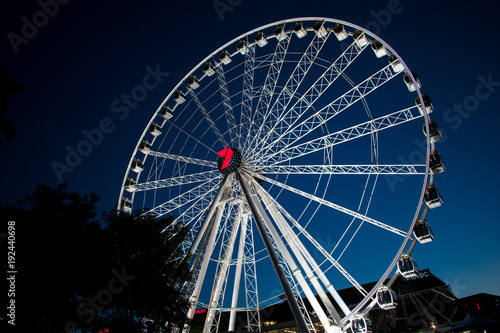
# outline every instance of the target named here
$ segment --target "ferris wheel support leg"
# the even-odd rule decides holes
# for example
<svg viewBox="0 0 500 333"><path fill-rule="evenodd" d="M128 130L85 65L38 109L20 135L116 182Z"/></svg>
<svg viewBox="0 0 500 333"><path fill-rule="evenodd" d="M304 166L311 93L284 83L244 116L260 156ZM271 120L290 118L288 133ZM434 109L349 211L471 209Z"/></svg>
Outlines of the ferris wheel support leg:
<svg viewBox="0 0 500 333"><path fill-rule="evenodd" d="M257 196L250 192L250 188L237 169L236 176L246 198L260 234L273 265L290 307L299 328L299 331L303 333L310 332L291 288L288 282L283 268L274 249L263 222L260 216L260 213L254 201L254 196Z"/></svg>
<svg viewBox="0 0 500 333"><path fill-rule="evenodd" d="M317 276L310 266L310 263L315 262L311 255L305 248L300 240L295 233L289 226L283 216L269 197L268 193L260 185L256 185L257 191L265 204L271 215L276 222L281 232L284 236L292 251L302 267L321 300L336 324L340 321L340 316L320 284Z"/></svg>
<svg viewBox="0 0 500 333"><path fill-rule="evenodd" d="M235 273L235 280L234 282L232 299L228 331L231 332L235 330L236 309L238 301L238 296L240 288L241 275L244 257L244 251L246 232L247 228L248 216L249 215L245 214L242 217L241 224L240 239L238 252L237 259L237 263Z"/></svg>
<svg viewBox="0 0 500 333"><path fill-rule="evenodd" d="M209 238L206 251L204 255L203 259L197 280L195 285L194 290L190 298L190 302L191 304L187 316L188 321L194 317L194 314L204 280L207 269L208 264L213 251L215 240L216 239L222 216L223 210L224 210L222 206L217 212L213 226Z"/></svg>
<svg viewBox="0 0 500 333"><path fill-rule="evenodd" d="M230 181L231 176L226 175L221 182L219 189L211 204L206 216L199 229L194 241L193 241L189 250L189 255L193 255L197 248L202 238L211 219L216 209L219 204L223 194L226 188Z"/></svg>
<svg viewBox="0 0 500 333"><path fill-rule="evenodd" d="M308 263L310 264L313 271L317 273L319 278L323 283L331 295L342 310L346 316L351 312L348 307L338 293L334 287L330 282L314 259L304 245L300 242L296 236L295 237L297 246L302 254L306 258ZM337 316L332 315L333 318L339 318L337 311L333 307L333 313L337 313ZM260 186L260 190L267 194L264 189ZM284 210L283 206L279 208ZM268 199L271 196L267 195ZM276 203L273 205L277 206Z"/></svg>
<svg viewBox="0 0 500 333"><path fill-rule="evenodd" d="M203 333L209 333L212 331L214 318L216 313L216 309L219 304L223 287L227 279L228 272L231 256L232 258L236 235L240 226L242 214L242 206L240 205L232 226L222 258L219 257L220 263L219 262L220 268L217 275L207 313ZM214 325L218 327L218 324Z"/></svg>
<svg viewBox="0 0 500 333"><path fill-rule="evenodd" d="M316 298L305 279L300 268L298 266L282 240L280 235L277 231L269 218L261 213L263 217L265 224L271 235L274 239L280 251L293 274L306 296L306 297L316 313L326 332L331 333L331 323ZM255 202L260 212L266 212L258 198ZM271 215L277 224L276 216L270 211Z"/></svg>

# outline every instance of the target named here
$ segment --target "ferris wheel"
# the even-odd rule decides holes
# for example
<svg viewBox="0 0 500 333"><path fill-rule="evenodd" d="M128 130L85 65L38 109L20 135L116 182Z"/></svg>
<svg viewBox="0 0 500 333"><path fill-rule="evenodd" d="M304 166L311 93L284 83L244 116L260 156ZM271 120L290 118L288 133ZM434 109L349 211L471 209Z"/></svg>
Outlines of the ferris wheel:
<svg viewBox="0 0 500 333"><path fill-rule="evenodd" d="M187 319L192 319L196 310L202 308L207 312L203 332L244 330L262 331L261 310L278 302L287 301L301 332L315 332L315 320L328 332L370 332L370 323L367 314L372 308L392 309L398 304L390 286L399 274L409 278L419 273L411 254L416 243L426 243L434 238L426 219L428 210L441 205L442 199L434 184L434 176L446 169L434 143L442 138L438 126L430 117L433 107L429 97L420 91L420 79L388 44L372 33L356 25L339 20L306 17L275 22L250 31L228 42L210 54L185 75L160 105L145 128L130 159L121 189L118 209L127 213L138 207L158 217L173 215L175 223L187 224L191 231L182 246L183 253L191 256L192 281L184 287L192 302ZM359 294L356 301L346 299L337 290L353 286ZM245 323L236 322L237 313L245 313ZM378 281L368 290L363 283ZM230 317L225 323L223 313Z"/></svg>

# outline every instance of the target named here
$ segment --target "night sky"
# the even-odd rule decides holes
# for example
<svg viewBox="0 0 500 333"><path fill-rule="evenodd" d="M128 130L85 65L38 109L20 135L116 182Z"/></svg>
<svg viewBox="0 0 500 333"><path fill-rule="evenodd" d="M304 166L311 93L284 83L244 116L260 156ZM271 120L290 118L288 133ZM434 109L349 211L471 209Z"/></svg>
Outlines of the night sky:
<svg viewBox="0 0 500 333"><path fill-rule="evenodd" d="M457 2L405 0L395 1L257 1L241 0L193 1L101 1L95 4L78 1L42 2L10 1L2 5L1 20L0 66L10 72L14 80L26 86L26 91L8 100L7 115L17 133L16 138L4 138L0 151L2 181L0 203L10 204L30 193L41 183L55 188L61 181L68 181L70 191L85 193L95 192L101 195L98 210L110 210L116 206L124 174L137 141L152 115L175 85L201 60L227 42L248 31L272 22L295 17L314 16L344 20L367 28L387 41L419 75L423 83L422 91L431 95L435 110L432 116L438 123L445 137L438 147L448 169L435 180L444 199L444 205L429 214L436 240L416 250L420 268L426 268L451 285L456 296L461 297L483 292L500 295L500 246L498 240L500 221L498 210L500 179L495 166L499 163L499 130L500 76L497 11L493 1ZM94 137L86 155L79 158L67 157L94 133L97 128L103 135ZM138 100L128 97L137 85L145 87L147 93ZM148 74L155 80L143 81Z"/></svg>

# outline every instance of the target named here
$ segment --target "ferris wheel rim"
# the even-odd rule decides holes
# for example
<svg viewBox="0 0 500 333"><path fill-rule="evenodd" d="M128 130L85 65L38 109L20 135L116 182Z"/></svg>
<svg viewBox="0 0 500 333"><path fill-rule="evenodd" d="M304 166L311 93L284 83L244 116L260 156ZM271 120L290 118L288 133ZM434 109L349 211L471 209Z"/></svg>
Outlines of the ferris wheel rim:
<svg viewBox="0 0 500 333"><path fill-rule="evenodd" d="M146 137L149 128L163 107L173 96L187 79L191 76L209 60L231 45L241 39L276 25L285 24L293 22L312 21L316 21L320 20L332 23L339 23L362 31L383 43L391 53L399 59L407 72L411 72L409 68L404 62L402 58L385 42L377 36L369 31L361 27L345 21L320 17L301 17L278 21L264 25L241 35L233 39L217 49L204 59L182 78L176 86L171 91L160 105L153 115L139 139L128 165L127 170L129 170L136 155L138 154L141 142ZM360 309L364 307L376 291L376 287L380 286L393 270L399 257L402 255L411 237L411 233L421 211L424 200L425 189L429 181L429 157L431 144L429 139L427 139L426 152L425 173L419 202L413 220L409 229L406 234L406 238L398 251L391 264L377 284L364 299L363 304L359 303L356 309L351 313L351 317ZM122 183L119 199L119 205L123 197L127 176L127 172ZM411 78L416 86L416 92L423 105L424 104L422 94L413 76ZM429 132L427 112L423 112L424 122ZM347 321L351 318L346 315L341 324Z"/></svg>

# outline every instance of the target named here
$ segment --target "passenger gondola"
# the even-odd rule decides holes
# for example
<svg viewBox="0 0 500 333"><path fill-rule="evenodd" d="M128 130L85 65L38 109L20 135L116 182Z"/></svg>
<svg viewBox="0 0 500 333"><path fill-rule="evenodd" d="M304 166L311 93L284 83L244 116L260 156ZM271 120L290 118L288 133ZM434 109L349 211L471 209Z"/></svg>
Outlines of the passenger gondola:
<svg viewBox="0 0 500 333"><path fill-rule="evenodd" d="M407 254L403 254L398 261L398 270L403 277L407 278L416 277L418 274L418 266L416 262L411 256Z"/></svg>
<svg viewBox="0 0 500 333"><path fill-rule="evenodd" d="M319 21L314 24L313 29L319 38L323 38L327 35L327 31L325 27L324 26L324 22Z"/></svg>
<svg viewBox="0 0 500 333"><path fill-rule="evenodd" d="M426 108L427 113L431 113L434 109L430 97L426 94L422 94L422 98L424 102L425 110ZM415 100L415 102L421 113L422 114L423 114L423 110L421 101L419 97L417 96Z"/></svg>
<svg viewBox="0 0 500 333"><path fill-rule="evenodd" d="M432 151L430 154L429 162L429 166L430 170L434 175L437 174L444 172L446 168L442 158L440 154L436 151Z"/></svg>
<svg viewBox="0 0 500 333"><path fill-rule="evenodd" d="M203 72L208 76L212 76L215 72L215 70L211 63L207 62L204 66L203 68Z"/></svg>
<svg viewBox="0 0 500 333"><path fill-rule="evenodd" d="M153 136L157 136L161 134L162 130L161 126L155 123L154 123L150 126L149 131Z"/></svg>
<svg viewBox="0 0 500 333"><path fill-rule="evenodd" d="M192 90L196 89L200 87L200 82L195 76L191 76L188 80L188 85Z"/></svg>
<svg viewBox="0 0 500 333"><path fill-rule="evenodd" d="M428 123L429 125L430 137L430 141L432 142L436 142L441 140L442 139L442 135L438 125L437 124L434 120L430 120ZM427 130L425 124L423 126L423 131L426 136L427 136Z"/></svg>
<svg viewBox="0 0 500 333"><path fill-rule="evenodd" d="M168 106L164 106L161 111L161 116L167 120L173 117L173 112Z"/></svg>
<svg viewBox="0 0 500 333"><path fill-rule="evenodd" d="M152 146L151 145L148 141L144 140L140 143L139 149L142 153L147 154L151 151Z"/></svg>
<svg viewBox="0 0 500 333"><path fill-rule="evenodd" d="M398 73L404 70L404 67L400 60L398 59L396 55L393 54L389 56L389 62L391 65L391 66L395 73Z"/></svg>
<svg viewBox="0 0 500 333"><path fill-rule="evenodd" d="M185 102L186 98L185 94L180 91L178 91L174 94L173 99L179 104Z"/></svg>
<svg viewBox="0 0 500 333"><path fill-rule="evenodd" d="M425 220L419 220L415 225L413 232L414 235L417 240L422 244L430 242L434 239L434 235L432 230L429 225Z"/></svg>
<svg viewBox="0 0 500 333"><path fill-rule="evenodd" d="M377 292L376 295L376 299L377 303L381 309L387 310L396 308L398 304L396 294L390 287L386 286L381 286Z"/></svg>
<svg viewBox="0 0 500 333"><path fill-rule="evenodd" d="M422 86L417 74L413 71L412 70L410 75L410 73L405 73L404 78L404 82L406 83L408 90L412 92L415 91L416 91L417 88L414 83L411 77L413 76L418 87L419 89Z"/></svg>
<svg viewBox="0 0 500 333"><path fill-rule="evenodd" d="M287 36L285 32L282 28L281 26L277 26L274 31L274 34L278 41L280 41L284 40Z"/></svg>
<svg viewBox="0 0 500 333"><path fill-rule="evenodd" d="M363 31L357 30L353 33L353 38L354 38L357 45L361 48L368 44L368 39Z"/></svg>
<svg viewBox="0 0 500 333"><path fill-rule="evenodd" d="M228 64L232 61L230 54L228 52L224 50L224 52L223 50L219 56L219 59L222 63L227 65Z"/></svg>
<svg viewBox="0 0 500 333"><path fill-rule="evenodd" d="M342 24L337 24L333 29L333 31L339 41L341 41L348 37L348 33L347 32Z"/></svg>
<svg viewBox="0 0 500 333"><path fill-rule="evenodd" d="M256 43L261 47L265 46L268 42L266 37L262 32L258 32L254 38Z"/></svg>
<svg viewBox="0 0 500 333"><path fill-rule="evenodd" d="M297 22L294 27L293 29L298 38L302 38L307 35L307 30L306 30L301 22Z"/></svg>
<svg viewBox="0 0 500 333"><path fill-rule="evenodd" d="M428 207L431 209L439 207L442 205L443 201L439 192L435 186L436 185L428 185L426 188L424 199Z"/></svg>
<svg viewBox="0 0 500 333"><path fill-rule="evenodd" d="M241 40L237 45L237 50L243 55L247 53L248 51L248 47L246 41Z"/></svg>
<svg viewBox="0 0 500 333"><path fill-rule="evenodd" d="M377 58L380 58L386 55L387 55L387 50L385 46L379 41L378 40L374 40L371 44L372 48Z"/></svg>
<svg viewBox="0 0 500 333"><path fill-rule="evenodd" d="M131 200L130 200L126 198L122 198L121 206L121 210L127 213L130 213L132 210L132 204Z"/></svg>
<svg viewBox="0 0 500 333"><path fill-rule="evenodd" d="M356 315L353 319L351 323L351 329L352 333L371 333L373 332L372 325L370 321L367 317L360 315Z"/></svg>
<svg viewBox="0 0 500 333"><path fill-rule="evenodd" d="M144 167L143 162L138 159L134 159L131 166L131 170L137 173L140 173L143 169Z"/></svg>
<svg viewBox="0 0 500 333"><path fill-rule="evenodd" d="M131 178L127 178L124 189L131 193L136 191L136 188L133 186L136 185L136 181L135 180Z"/></svg>

